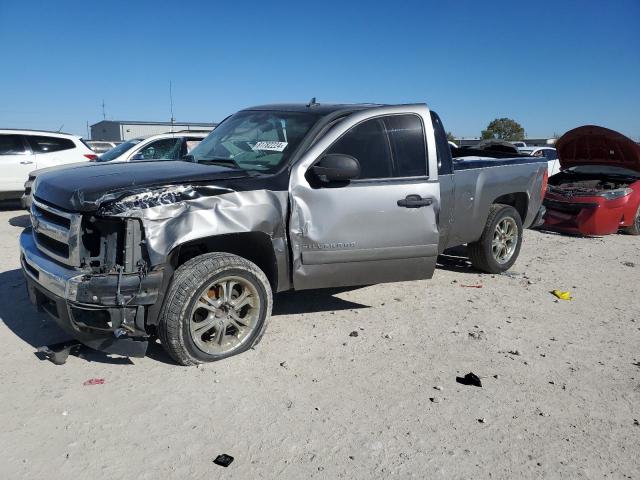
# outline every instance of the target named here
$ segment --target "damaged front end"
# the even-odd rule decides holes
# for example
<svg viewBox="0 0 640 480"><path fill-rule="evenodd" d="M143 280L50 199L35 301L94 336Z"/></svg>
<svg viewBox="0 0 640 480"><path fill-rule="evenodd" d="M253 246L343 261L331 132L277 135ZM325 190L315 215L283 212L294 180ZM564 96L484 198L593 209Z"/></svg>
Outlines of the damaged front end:
<svg viewBox="0 0 640 480"><path fill-rule="evenodd" d="M34 200L31 210L32 228L25 230L21 236L21 260L32 302L51 315L64 330L92 348L128 356L143 356L147 346L147 332L145 326L145 308L157 301L163 273L161 268L151 268L145 250L141 222L137 220L73 214Z"/></svg>
<svg viewBox="0 0 640 480"><path fill-rule="evenodd" d="M86 204L78 206L79 214L61 210L35 198L31 207L32 229L25 230L21 237L22 264L32 302L55 318L59 325L81 342L95 349L127 356L142 356L146 353L149 325L156 324L164 290L173 272L167 258L176 247L191 240L236 232L264 232L270 237L281 261L286 258L284 223L287 193L266 190L242 192L211 186L189 185L166 186L107 193L94 202L90 210Z"/></svg>

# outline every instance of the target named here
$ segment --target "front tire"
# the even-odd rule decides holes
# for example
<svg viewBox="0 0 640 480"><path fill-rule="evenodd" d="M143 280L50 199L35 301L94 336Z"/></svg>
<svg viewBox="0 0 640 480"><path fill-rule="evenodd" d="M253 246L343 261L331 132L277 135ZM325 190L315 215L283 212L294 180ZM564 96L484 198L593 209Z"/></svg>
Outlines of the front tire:
<svg viewBox="0 0 640 480"><path fill-rule="evenodd" d="M220 360L245 351L259 342L263 335L272 310L273 299L271 287L264 273L253 263L241 257L226 253L209 253L193 258L177 269L167 293L159 321L158 332L163 347L176 362L184 366Z"/></svg>
<svg viewBox="0 0 640 480"><path fill-rule="evenodd" d="M501 204L494 204L490 208L486 224L479 241L468 244L469 257L473 266L477 269L488 273L497 274L508 270L516 262L522 243L523 230L522 221L518 212L512 206Z"/></svg>

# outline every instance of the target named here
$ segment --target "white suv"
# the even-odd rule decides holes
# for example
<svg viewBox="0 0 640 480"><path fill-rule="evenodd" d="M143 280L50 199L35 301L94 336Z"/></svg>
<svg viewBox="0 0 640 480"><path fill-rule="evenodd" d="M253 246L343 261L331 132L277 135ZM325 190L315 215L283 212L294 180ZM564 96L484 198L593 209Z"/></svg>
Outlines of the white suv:
<svg viewBox="0 0 640 480"><path fill-rule="evenodd" d="M97 162L108 162L112 161L127 162L145 160L177 160L182 158L186 155L203 139L211 132L208 131L179 131L136 138L120 144L108 151L104 153L98 158Z"/></svg>
<svg viewBox="0 0 640 480"><path fill-rule="evenodd" d="M203 139L211 132L207 131L181 131L154 135L147 137L136 138L120 144L96 158L96 162L132 162L146 160L180 160L186 155ZM35 179L43 170L39 169L30 173L27 180L24 184L21 202L23 208L29 209L31 204L31 188Z"/></svg>
<svg viewBox="0 0 640 480"><path fill-rule="evenodd" d="M79 162L85 162L98 159L97 155L82 141L81 137L63 133L30 130L0 129L0 199L17 199L22 195L25 183L31 171L36 169Z"/></svg>

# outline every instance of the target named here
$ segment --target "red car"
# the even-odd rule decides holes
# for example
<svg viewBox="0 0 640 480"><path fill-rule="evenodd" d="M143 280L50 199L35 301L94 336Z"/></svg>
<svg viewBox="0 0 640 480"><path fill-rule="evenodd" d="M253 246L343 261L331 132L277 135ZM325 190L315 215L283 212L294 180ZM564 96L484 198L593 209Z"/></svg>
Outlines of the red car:
<svg viewBox="0 0 640 480"><path fill-rule="evenodd" d="M561 137L556 144L561 169L560 173L549 178L547 191L544 202L546 212L543 229L567 233L593 236L611 234L620 231L635 235L640 235L640 146L632 140L617 132L601 127L588 125L571 130Z"/></svg>

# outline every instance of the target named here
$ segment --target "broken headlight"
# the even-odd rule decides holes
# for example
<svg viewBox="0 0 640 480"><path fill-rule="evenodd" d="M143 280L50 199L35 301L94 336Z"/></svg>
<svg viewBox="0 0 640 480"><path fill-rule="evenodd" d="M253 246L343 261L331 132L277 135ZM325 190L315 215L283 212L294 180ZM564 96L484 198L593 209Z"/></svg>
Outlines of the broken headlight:
<svg viewBox="0 0 640 480"><path fill-rule="evenodd" d="M624 197L629 195L634 191L630 188L622 188L618 189L601 192L600 195L601 196L608 200L612 200Z"/></svg>

